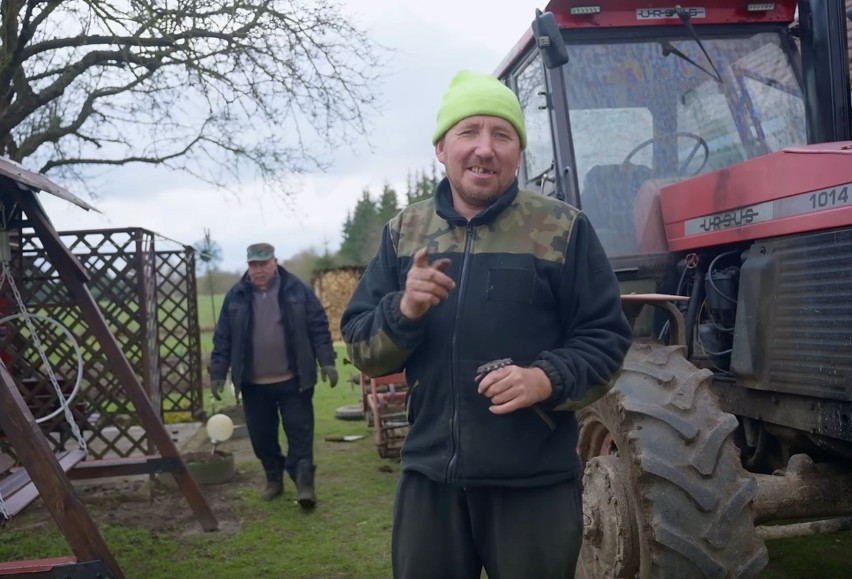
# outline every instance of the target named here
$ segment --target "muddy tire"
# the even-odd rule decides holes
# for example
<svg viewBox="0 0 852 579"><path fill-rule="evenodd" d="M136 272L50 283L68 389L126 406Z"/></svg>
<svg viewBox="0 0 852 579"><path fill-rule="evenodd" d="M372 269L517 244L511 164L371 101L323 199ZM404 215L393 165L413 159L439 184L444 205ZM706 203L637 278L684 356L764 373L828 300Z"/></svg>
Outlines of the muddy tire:
<svg viewBox="0 0 852 579"><path fill-rule="evenodd" d="M601 400L577 413L581 429L578 449L584 464L584 543L578 565L578 577L698 578L755 577L769 560L765 546L755 533L751 507L758 483L742 467L732 437L737 426L736 417L722 411L710 389L712 372L696 368L684 358L684 348L637 343L631 348L615 388Z"/></svg>
<svg viewBox="0 0 852 579"><path fill-rule="evenodd" d="M349 405L338 407L334 412L335 419L346 420L363 420L365 417L361 404L357 404L353 405Z"/></svg>

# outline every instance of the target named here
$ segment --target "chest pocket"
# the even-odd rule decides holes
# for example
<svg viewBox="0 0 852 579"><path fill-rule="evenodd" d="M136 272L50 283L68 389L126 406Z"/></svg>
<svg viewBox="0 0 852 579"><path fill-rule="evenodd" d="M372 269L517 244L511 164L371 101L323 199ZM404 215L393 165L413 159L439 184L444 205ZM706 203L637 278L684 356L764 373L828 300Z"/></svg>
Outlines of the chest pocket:
<svg viewBox="0 0 852 579"><path fill-rule="evenodd" d="M286 314L284 321L285 326L292 330L301 330L307 327L308 322L307 317L307 308L306 301L303 295L294 294L296 295L288 295L285 300Z"/></svg>
<svg viewBox="0 0 852 579"><path fill-rule="evenodd" d="M501 268L488 269L488 275L486 291L486 299L489 301L519 303L532 304L535 297L535 286L536 274L535 270L517 268L513 269Z"/></svg>

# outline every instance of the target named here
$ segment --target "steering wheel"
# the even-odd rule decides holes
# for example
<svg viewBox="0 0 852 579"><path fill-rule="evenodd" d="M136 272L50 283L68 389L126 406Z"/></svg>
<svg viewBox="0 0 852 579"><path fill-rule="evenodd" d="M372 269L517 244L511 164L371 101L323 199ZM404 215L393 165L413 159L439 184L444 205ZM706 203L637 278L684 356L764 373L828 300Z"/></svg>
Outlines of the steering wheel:
<svg viewBox="0 0 852 579"><path fill-rule="evenodd" d="M710 153L708 144L705 139L693 133L685 132L677 132L672 134L657 136L650 138L633 148L627 155L622 163L622 168L626 168L631 160L638 152L652 144L659 142L664 142L683 137L696 141L696 143L690 151L685 161L677 169L676 176L681 177L698 175L706 165L709 160ZM699 149L703 149L704 158L698 168L690 174L686 173L687 168L699 151Z"/></svg>

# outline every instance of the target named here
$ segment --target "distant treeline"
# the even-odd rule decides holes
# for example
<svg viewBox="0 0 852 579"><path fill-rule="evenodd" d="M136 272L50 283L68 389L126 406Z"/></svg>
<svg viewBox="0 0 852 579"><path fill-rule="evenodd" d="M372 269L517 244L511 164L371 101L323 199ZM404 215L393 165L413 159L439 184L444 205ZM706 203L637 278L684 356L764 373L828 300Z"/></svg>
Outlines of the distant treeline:
<svg viewBox="0 0 852 579"><path fill-rule="evenodd" d="M315 248L308 248L280 262L286 269L306 282L311 284L316 271L345 266L365 266L376 252L384 224L402 209L399 193L387 183L376 199L366 187L354 209L350 211L343 225L341 248L335 253L330 253L326 247L322 253ZM430 171L415 172L409 176L404 198L407 205L430 197L443 175L438 174L436 167L433 163ZM203 269L198 272L197 284L199 293L203 295L214 295L223 294L238 281L244 271L230 272L212 269L209 273Z"/></svg>

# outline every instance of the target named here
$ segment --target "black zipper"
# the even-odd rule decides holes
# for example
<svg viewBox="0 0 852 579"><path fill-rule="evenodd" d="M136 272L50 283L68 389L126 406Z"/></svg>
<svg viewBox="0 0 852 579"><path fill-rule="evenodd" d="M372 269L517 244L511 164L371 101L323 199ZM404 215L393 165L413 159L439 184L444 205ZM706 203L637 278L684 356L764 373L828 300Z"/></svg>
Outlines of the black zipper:
<svg viewBox="0 0 852 579"><path fill-rule="evenodd" d="M444 480L447 484L454 476L458 460L458 449L460 442L460 422L458 418L461 395L460 387L456 382L456 369L458 365L456 344L457 340L457 328L459 320L459 313L464 296L465 283L475 227L469 221L466 226L466 237L463 262L459 278L456 306L454 311L451 338L450 375L450 384L453 403L450 421L450 427L452 451L445 470Z"/></svg>

